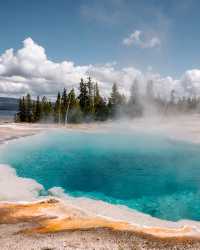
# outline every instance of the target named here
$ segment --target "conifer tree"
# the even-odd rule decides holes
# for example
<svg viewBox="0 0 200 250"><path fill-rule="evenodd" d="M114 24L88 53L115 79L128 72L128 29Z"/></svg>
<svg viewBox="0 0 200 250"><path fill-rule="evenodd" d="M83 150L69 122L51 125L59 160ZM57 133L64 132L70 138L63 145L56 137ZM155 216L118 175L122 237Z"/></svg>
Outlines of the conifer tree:
<svg viewBox="0 0 200 250"><path fill-rule="evenodd" d="M142 106L140 102L140 99L141 97L139 93L139 88L137 79L136 78L132 85L130 91L130 96L127 105L127 111L126 111L131 118L136 117L142 115Z"/></svg>
<svg viewBox="0 0 200 250"><path fill-rule="evenodd" d="M95 120L100 121L104 121L108 119L109 117L109 106L107 104L106 99L102 98L101 97L95 107Z"/></svg>
<svg viewBox="0 0 200 250"><path fill-rule="evenodd" d="M98 83L95 83L94 88L94 116L95 120L100 121L105 121L108 117L108 107L106 101L106 100L101 97L98 85Z"/></svg>
<svg viewBox="0 0 200 250"><path fill-rule="evenodd" d="M85 83L83 79L81 79L80 84L79 90L80 92L78 99L79 99L80 108L85 118L86 117L87 117L90 108L89 107L90 102L89 99L89 95L88 90L87 83Z"/></svg>
<svg viewBox="0 0 200 250"><path fill-rule="evenodd" d="M120 113L121 109L121 108L125 102L125 100L124 96L123 96L119 93L117 84L115 82L112 87L112 90L111 95L109 100L109 104L108 106L110 110L110 114L111 118L114 118Z"/></svg>
<svg viewBox="0 0 200 250"><path fill-rule="evenodd" d="M101 98L99 88L98 86L98 83L96 82L94 86L94 108L97 104L98 106L98 104L101 100L102 96Z"/></svg>
<svg viewBox="0 0 200 250"><path fill-rule="evenodd" d="M40 98L41 97L37 96L36 104L35 105L34 120L35 121L37 122L41 120L41 105Z"/></svg>
<svg viewBox="0 0 200 250"><path fill-rule="evenodd" d="M54 110L54 120L56 123L60 123L61 121L61 99L60 92L58 92L57 98L55 103Z"/></svg>
<svg viewBox="0 0 200 250"><path fill-rule="evenodd" d="M94 88L91 78L92 77L88 77L87 88L88 86L88 93L89 103L88 103L89 105L88 110L88 114L89 112L90 116L93 116L94 110Z"/></svg>
<svg viewBox="0 0 200 250"><path fill-rule="evenodd" d="M26 113L25 100L24 95L23 97L19 99L19 104L18 113L16 119L16 121L23 122L27 121L26 120Z"/></svg>
<svg viewBox="0 0 200 250"><path fill-rule="evenodd" d="M32 122L33 115L32 112L32 104L31 95L28 93L25 99L25 111L26 117L25 121L28 122Z"/></svg>
<svg viewBox="0 0 200 250"><path fill-rule="evenodd" d="M66 119L66 115L68 102L67 93L66 89L64 88L62 95L61 102L61 122L64 123L65 123Z"/></svg>
<svg viewBox="0 0 200 250"><path fill-rule="evenodd" d="M68 96L68 100L67 115L67 122L72 123L78 123L82 121L83 117L82 113L80 108L79 101L76 97L74 89L73 89L69 92Z"/></svg>
<svg viewBox="0 0 200 250"><path fill-rule="evenodd" d="M42 121L47 122L51 121L52 111L52 105L50 101L48 100L46 96L43 96L41 103L41 117Z"/></svg>

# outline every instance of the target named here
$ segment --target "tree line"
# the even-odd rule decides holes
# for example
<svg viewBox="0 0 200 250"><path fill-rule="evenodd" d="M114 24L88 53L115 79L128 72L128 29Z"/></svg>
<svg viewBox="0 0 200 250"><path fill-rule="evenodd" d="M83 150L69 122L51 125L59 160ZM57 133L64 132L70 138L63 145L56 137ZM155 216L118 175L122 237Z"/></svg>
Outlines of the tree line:
<svg viewBox="0 0 200 250"><path fill-rule="evenodd" d="M171 92L170 100L166 101L159 97L154 95L153 83L150 81L147 83L145 96L140 94L137 80L135 80L131 87L129 99L119 92L118 87L116 83L113 84L109 98L102 97L99 87L97 82L93 82L90 76L87 80L81 79L79 85L79 91L78 95L73 88L68 93L65 88L62 92L58 92L55 102L50 101L45 95L41 98L38 96L36 100L32 99L30 93L19 99L19 110L15 119L18 122L29 122L33 123L38 122L47 122L64 124L67 123L76 123L96 121L105 121L109 119L115 119L119 117L128 117L133 118L142 116L145 111L145 105L151 106L155 108L157 112L163 114L191 112L198 109L200 103L200 99L198 97L186 98L180 98L176 101L174 91Z"/></svg>

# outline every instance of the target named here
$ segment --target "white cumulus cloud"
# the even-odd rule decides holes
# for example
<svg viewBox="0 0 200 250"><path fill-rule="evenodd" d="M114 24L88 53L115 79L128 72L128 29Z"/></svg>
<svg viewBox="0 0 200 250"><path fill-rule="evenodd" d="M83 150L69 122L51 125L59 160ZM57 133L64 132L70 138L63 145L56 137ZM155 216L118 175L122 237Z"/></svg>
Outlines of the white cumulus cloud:
<svg viewBox="0 0 200 250"><path fill-rule="evenodd" d="M45 49L36 43L30 38L28 38L23 41L23 48L15 52L12 48L7 50L0 56L0 92L4 94L23 94L29 92L34 95L43 94L56 94L57 91L65 87L68 88L77 87L81 77L85 78L90 75L97 81L98 81L103 89L104 93L107 93L110 89L113 82L120 82L121 87L126 87L130 80L134 79L138 75L138 71L135 68L129 69L124 68L120 70L116 70L113 64L109 63L102 66L88 65L76 65L71 61L64 61L57 63L49 60L46 54Z"/></svg>
<svg viewBox="0 0 200 250"><path fill-rule="evenodd" d="M135 31L129 35L129 37L123 39L123 43L126 47L127 46L135 45L141 48L150 48L159 47L161 45L161 41L160 40L157 36L149 37L145 36L145 35L141 30L137 30Z"/></svg>
<svg viewBox="0 0 200 250"><path fill-rule="evenodd" d="M61 62L56 62L49 60L44 48L36 43L30 38L28 38L23 41L23 47L15 52L12 48L5 51L0 57L0 95L8 95L19 96L29 92L33 95L44 95L55 96L58 90L62 90L65 86L68 90L73 87L77 88L81 77L86 78L90 76L99 83L103 95L109 96L112 84L116 82L123 93L128 95L131 84L137 79L141 90L144 91L146 82L150 80L152 81L155 87L155 93L165 98L169 98L171 89L175 89L177 96L183 96L200 95L200 69L187 70L180 79L174 79L170 76L164 77L158 74L154 74L152 70L144 73L134 67L124 67L120 68L114 63L107 63L103 65L75 65L74 62L66 60ZM132 35L132 40L140 42L141 38L141 34L138 30L133 37ZM154 37L149 42L151 47L158 43ZM143 46L147 46L146 40L143 45ZM125 43L129 44L128 39Z"/></svg>

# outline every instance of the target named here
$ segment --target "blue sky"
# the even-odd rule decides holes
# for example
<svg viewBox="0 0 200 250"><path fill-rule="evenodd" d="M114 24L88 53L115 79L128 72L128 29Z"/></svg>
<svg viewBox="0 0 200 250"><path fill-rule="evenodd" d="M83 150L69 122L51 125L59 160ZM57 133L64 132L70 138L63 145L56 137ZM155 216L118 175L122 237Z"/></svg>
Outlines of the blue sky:
<svg viewBox="0 0 200 250"><path fill-rule="evenodd" d="M77 82L78 77L87 75L89 70L95 79L108 89L113 81L121 82L121 87L127 88L137 75L150 72L159 84L164 83L172 88L180 81L181 88L188 88L193 91L198 86L200 94L200 72L199 68L200 62L199 50L200 42L200 32L198 28L200 21L199 11L200 7L200 1L196 0L66 0L0 0L0 92L9 93L14 86L19 94L29 90L38 94L35 82L43 80L43 86L51 81L51 85L47 86L44 92L52 92L59 86L71 86ZM59 76L51 78L52 66ZM3 56L5 51L13 47L13 51ZM38 53L41 61L32 58ZM17 52L24 48L22 52L19 57ZM23 40L31 37L24 44ZM62 65L65 60L68 66ZM53 86L51 91L49 91L49 86ZM158 73L161 77L154 76ZM63 85L58 84L63 81Z"/></svg>
<svg viewBox="0 0 200 250"><path fill-rule="evenodd" d="M26 37L30 37L35 41L45 47L48 55L53 60L72 60L78 64L99 64L115 61L123 66L132 65L144 71L150 65L155 71L165 75L180 76L186 69L199 67L199 61L200 31L198 31L198 25L200 21L199 9L200 7L200 1L196 0L164 0L160 1L156 0L104 0L100 1L92 0L88 1L74 0L0 0L0 32L1 36L0 53L11 47L15 48L19 48L22 42ZM128 47L122 45L122 40L136 30L140 30L144 32L152 32L161 39L161 44L159 48L142 49L137 46L132 46Z"/></svg>

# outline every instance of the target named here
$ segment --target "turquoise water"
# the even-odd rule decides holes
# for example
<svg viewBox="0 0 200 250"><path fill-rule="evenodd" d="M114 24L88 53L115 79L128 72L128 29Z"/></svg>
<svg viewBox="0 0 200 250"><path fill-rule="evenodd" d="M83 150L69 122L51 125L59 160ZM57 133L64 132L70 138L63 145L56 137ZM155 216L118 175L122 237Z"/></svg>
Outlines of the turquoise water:
<svg viewBox="0 0 200 250"><path fill-rule="evenodd" d="M74 196L84 196L103 200L115 204L121 204L159 218L171 220L187 219L200 220L200 146L181 142L174 141L162 136L155 135L123 133L88 133L74 132L52 131L45 134L40 134L36 136L21 139L11 142L0 150L0 163L5 163L9 164L15 168L19 176L32 178L36 180L44 186L47 191L50 187L58 186L64 188L65 192Z"/></svg>

